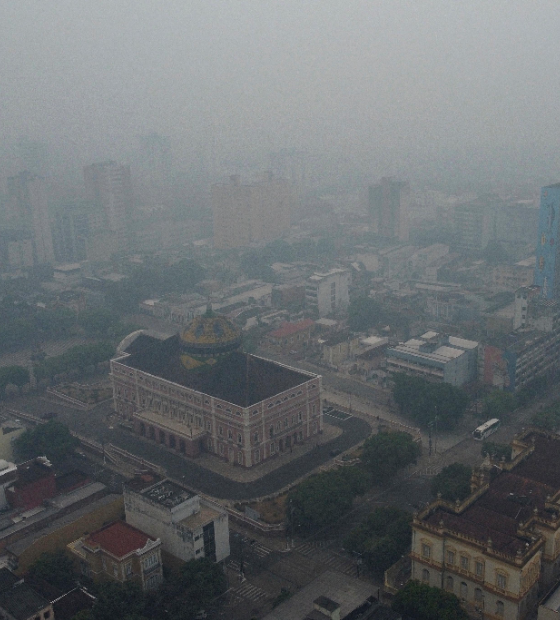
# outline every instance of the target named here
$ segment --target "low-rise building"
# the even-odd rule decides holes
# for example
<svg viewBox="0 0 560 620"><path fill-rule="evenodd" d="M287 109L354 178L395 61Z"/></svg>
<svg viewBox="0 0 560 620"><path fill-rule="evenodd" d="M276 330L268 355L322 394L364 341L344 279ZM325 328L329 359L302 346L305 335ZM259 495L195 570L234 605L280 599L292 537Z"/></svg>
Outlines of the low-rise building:
<svg viewBox="0 0 560 620"><path fill-rule="evenodd" d="M116 521L100 529L69 544L68 549L78 560L81 572L95 581L115 581L123 583L128 581L138 583L144 591L155 589L162 583L163 577L161 555L161 540L151 537L140 530L122 521Z"/></svg>
<svg viewBox="0 0 560 620"><path fill-rule="evenodd" d="M309 346L311 340L311 336L315 326L315 322L311 319L305 319L294 323L284 322L278 329L274 330L267 335L267 342L274 347L284 351L303 348Z"/></svg>
<svg viewBox="0 0 560 620"><path fill-rule="evenodd" d="M218 562L229 556L229 531L227 511L217 504L205 499L183 487L169 480L161 480L152 484L141 479L135 479L124 485L125 514L127 523L147 532L161 540L164 551L183 561L205 557Z"/></svg>
<svg viewBox="0 0 560 620"><path fill-rule="evenodd" d="M387 350L387 370L392 373L399 372L412 375L420 376L432 381L448 383L455 386L461 386L475 379L477 375L477 362L478 346L477 342L433 332L427 332L418 338L414 338Z"/></svg>

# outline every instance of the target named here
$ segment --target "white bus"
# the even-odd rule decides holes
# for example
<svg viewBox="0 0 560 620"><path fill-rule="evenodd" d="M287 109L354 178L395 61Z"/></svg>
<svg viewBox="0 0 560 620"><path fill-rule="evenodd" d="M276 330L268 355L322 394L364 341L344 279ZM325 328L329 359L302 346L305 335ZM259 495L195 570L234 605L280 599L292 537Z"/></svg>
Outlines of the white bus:
<svg viewBox="0 0 560 620"><path fill-rule="evenodd" d="M483 440L490 435L497 431L500 425L500 419L494 418L489 420L475 429L472 434L475 440Z"/></svg>

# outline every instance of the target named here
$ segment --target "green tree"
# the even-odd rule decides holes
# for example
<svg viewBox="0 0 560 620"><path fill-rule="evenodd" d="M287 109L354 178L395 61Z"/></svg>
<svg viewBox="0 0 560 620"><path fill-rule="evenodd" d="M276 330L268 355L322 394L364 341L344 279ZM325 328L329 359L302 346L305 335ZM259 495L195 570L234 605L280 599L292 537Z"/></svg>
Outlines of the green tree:
<svg viewBox="0 0 560 620"><path fill-rule="evenodd" d="M67 426L60 422L51 419L47 423L39 425L33 429L28 429L21 435L14 440L14 448L19 462L39 456L45 456L54 463L59 463L72 453L79 442L76 438L71 435Z"/></svg>
<svg viewBox="0 0 560 620"><path fill-rule="evenodd" d="M366 440L363 446L361 460L364 466L372 475L375 482L384 485L389 483L393 477L399 470L416 461L421 451L420 445L406 432L381 432Z"/></svg>
<svg viewBox="0 0 560 620"><path fill-rule="evenodd" d="M393 610L404 615L420 620L468 620L468 615L462 607L458 598L453 594L440 589L423 584L417 581L411 580L395 596L392 606Z"/></svg>
<svg viewBox="0 0 560 620"><path fill-rule="evenodd" d="M130 581L122 583L111 581L100 584L97 588L97 599L92 610L92 615L95 620L130 620L144 617L145 601L141 588L135 583Z"/></svg>
<svg viewBox="0 0 560 620"><path fill-rule="evenodd" d="M462 500L470 495L470 481L472 473L471 467L458 463L453 463L443 468L441 472L434 477L431 486L431 491L434 496L441 492L442 498L451 501Z"/></svg>
<svg viewBox="0 0 560 620"><path fill-rule="evenodd" d="M337 522L352 506L354 497L364 493L370 485L370 479L366 472L357 467L349 467L336 470L328 471L308 478L289 492L287 500L287 519L292 532L308 533L314 530Z"/></svg>
<svg viewBox="0 0 560 620"><path fill-rule="evenodd" d="M420 377L409 376L403 373L394 373L393 378L393 397L402 415L408 416L423 427L437 420L438 428L442 430L447 430L455 427L464 414L469 401L467 393L463 390L447 383L431 383Z"/></svg>
<svg viewBox="0 0 560 620"><path fill-rule="evenodd" d="M482 456L486 457L488 455L495 459L500 460L504 457L507 462L511 460L512 447L508 444L502 444L491 442L484 442L482 446L481 451Z"/></svg>
<svg viewBox="0 0 560 620"><path fill-rule="evenodd" d="M392 507L382 507L377 509L372 513L356 528L351 532L344 542L345 549L362 555L366 565L379 577L402 556L410 546L411 540L411 516L408 512Z"/></svg>
<svg viewBox="0 0 560 620"><path fill-rule="evenodd" d="M514 395L508 392L500 391L495 391L484 398L483 405L483 414L486 419L497 418L501 420L506 420L516 408L517 405L516 400Z"/></svg>
<svg viewBox="0 0 560 620"><path fill-rule="evenodd" d="M20 387L29 382L29 372L26 368L19 366L8 366L0 368L0 392L1 394L9 383Z"/></svg>
<svg viewBox="0 0 560 620"><path fill-rule="evenodd" d="M386 318L379 303L368 297L359 297L352 300L348 309L348 325L350 329L355 332L361 332L366 331L370 328L375 326L381 322L386 322Z"/></svg>
<svg viewBox="0 0 560 620"><path fill-rule="evenodd" d="M73 562L63 550L52 552L44 552L30 567L28 572L30 579L41 579L66 592L75 587L76 583L76 578L74 573Z"/></svg>

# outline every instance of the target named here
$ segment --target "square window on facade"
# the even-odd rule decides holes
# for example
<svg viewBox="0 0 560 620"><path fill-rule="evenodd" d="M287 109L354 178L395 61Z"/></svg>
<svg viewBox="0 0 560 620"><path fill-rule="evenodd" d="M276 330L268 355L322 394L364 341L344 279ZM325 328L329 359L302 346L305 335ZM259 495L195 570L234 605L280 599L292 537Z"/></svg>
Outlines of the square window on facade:
<svg viewBox="0 0 560 620"><path fill-rule="evenodd" d="M422 544L422 556L426 558L430 558L431 554L431 548L430 546L426 544Z"/></svg>

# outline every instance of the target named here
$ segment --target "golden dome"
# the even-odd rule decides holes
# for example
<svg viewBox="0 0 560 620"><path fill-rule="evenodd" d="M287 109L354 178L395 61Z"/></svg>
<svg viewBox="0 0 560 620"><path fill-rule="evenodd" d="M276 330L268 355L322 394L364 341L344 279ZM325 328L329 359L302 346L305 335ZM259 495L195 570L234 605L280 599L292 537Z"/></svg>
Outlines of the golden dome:
<svg viewBox="0 0 560 620"><path fill-rule="evenodd" d="M190 355L206 357L224 354L239 348L242 340L241 330L225 317L213 314L210 309L205 315L197 317L191 323L180 335L181 345L182 351Z"/></svg>

